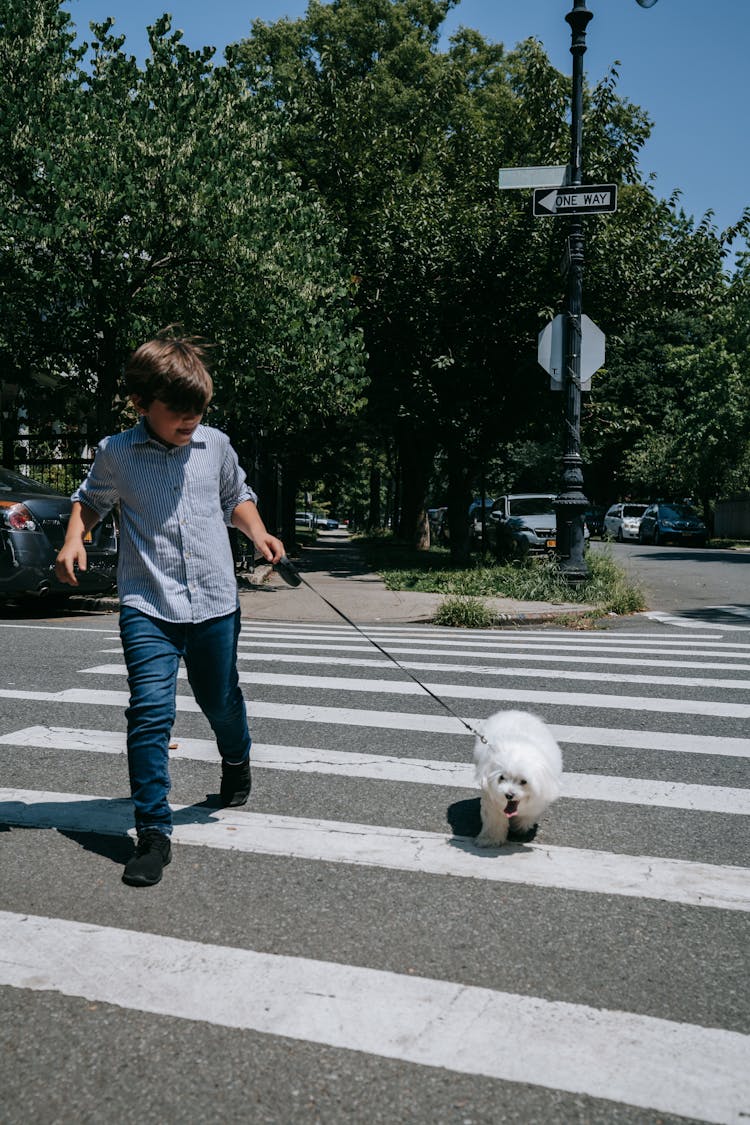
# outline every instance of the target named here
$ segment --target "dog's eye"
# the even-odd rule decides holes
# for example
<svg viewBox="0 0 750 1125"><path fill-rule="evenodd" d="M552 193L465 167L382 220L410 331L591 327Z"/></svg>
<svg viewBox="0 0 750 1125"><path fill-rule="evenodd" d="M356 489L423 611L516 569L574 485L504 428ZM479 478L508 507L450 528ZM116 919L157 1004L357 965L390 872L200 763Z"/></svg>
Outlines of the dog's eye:
<svg viewBox="0 0 750 1125"><path fill-rule="evenodd" d="M528 783L527 782L525 779L521 779L520 782L521 785L524 786Z"/></svg>
<svg viewBox="0 0 750 1125"><path fill-rule="evenodd" d="M498 775L498 779L497 780L501 782L505 780L505 779L504 775L500 774L502 775Z"/></svg>

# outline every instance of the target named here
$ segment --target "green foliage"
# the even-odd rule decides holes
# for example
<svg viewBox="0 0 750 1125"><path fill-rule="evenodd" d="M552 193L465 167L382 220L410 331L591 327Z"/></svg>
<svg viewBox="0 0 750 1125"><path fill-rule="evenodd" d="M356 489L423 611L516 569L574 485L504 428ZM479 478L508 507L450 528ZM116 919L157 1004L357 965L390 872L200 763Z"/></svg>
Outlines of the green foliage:
<svg viewBox="0 0 750 1125"><path fill-rule="evenodd" d="M536 359L536 333L562 305L565 224L532 218L526 193L497 191L498 166L563 164L569 156L569 76L556 71L535 39L509 49L465 28L441 51L439 29L456 0L312 0L304 19L252 24L252 34L217 65L211 49L189 50L164 15L149 29L150 55L140 66L108 21L92 27L90 49L75 48L71 23L57 0L0 0L0 296L0 358L6 380L20 385L28 412L72 419L96 413L99 431L110 428L122 406L119 378L123 360L133 346L171 321L214 341L215 417L255 457L248 434L264 433L265 446L282 457L289 490L321 484L332 507L369 519L380 487L383 513L401 514L405 533L418 530L435 458L449 509L454 556L465 546L467 502L483 477L490 493L521 486L550 487L557 470L562 396L551 395ZM583 97L585 178L621 184L618 212L587 221L584 309L607 335L607 367L596 376L582 413L586 490L602 503L627 490L715 494L747 484L750 256L740 254L734 279L724 269L729 244L748 237L750 210L727 233L715 231L710 213L697 223L679 208L679 194L661 201L639 176L638 158L651 124L645 111L618 96L615 70Z"/></svg>
<svg viewBox="0 0 750 1125"><path fill-rule="evenodd" d="M356 301L370 359L366 441L399 452L405 532L414 526L436 453L446 473L453 547L465 533L461 518L481 474L514 484L510 468L525 445L524 464L549 472L549 449L560 444L560 396L550 395L536 360L536 333L559 308L565 289L558 270L567 230L559 223L534 220L524 193L497 191L497 166L565 163L569 152L569 77L554 70L540 44L530 39L511 51L463 28L445 51L438 50L437 31L450 4L426 0L337 0L333 4L312 3L305 19L253 25L252 36L237 48L237 61L251 90L271 92L287 124L276 149L283 163L318 191L346 229L345 252L353 266ZM662 348L687 342L684 334L726 301L725 242L707 218L697 225L678 209L678 197L662 202L639 180L638 157L652 125L645 112L617 95L615 70L585 95L584 158L587 179L621 183L619 212L587 223L585 308L608 336L608 368L597 377L583 425L594 491L604 500L625 480L624 457L680 394Z"/></svg>
<svg viewBox="0 0 750 1125"><path fill-rule="evenodd" d="M435 612L432 620L435 625L462 628L488 628L496 623L496 617L479 598L468 596L450 596L445 599Z"/></svg>
<svg viewBox="0 0 750 1125"><path fill-rule="evenodd" d="M402 542L387 537L360 539L368 561L380 574L389 589L439 593L458 598L475 599L502 597L525 601L540 601L555 604L576 603L594 606L599 611L626 615L644 608L643 592L628 579L607 550L589 551L586 556L591 576L586 582L572 587L561 574L555 559L533 558L504 565L487 565L477 559L470 567L458 567L451 562L448 552L438 549L420 553Z"/></svg>
<svg viewBox="0 0 750 1125"><path fill-rule="evenodd" d="M43 339L43 362L68 398L97 399L99 427L111 424L122 362L131 348L172 321L219 343L214 355L218 416L235 429L247 424L284 434L313 418L344 415L357 408L363 384L362 336L355 327L348 269L342 261L340 234L318 199L273 157L271 139L280 126L276 110L265 97L251 97L234 67L213 65L211 48L189 51L164 15L149 30L150 56L142 68L113 33L111 20L95 26L87 63L72 48L66 19L49 0L31 0L26 21L16 15L21 6L4 0L15 19L2 23L2 49L19 71L29 64L42 72L38 87L25 86L25 128L3 129L1 157L17 170L14 183L0 185L3 278L10 279L2 294L11 313L0 343L2 357L40 356L33 340ZM10 101L3 79L3 103Z"/></svg>

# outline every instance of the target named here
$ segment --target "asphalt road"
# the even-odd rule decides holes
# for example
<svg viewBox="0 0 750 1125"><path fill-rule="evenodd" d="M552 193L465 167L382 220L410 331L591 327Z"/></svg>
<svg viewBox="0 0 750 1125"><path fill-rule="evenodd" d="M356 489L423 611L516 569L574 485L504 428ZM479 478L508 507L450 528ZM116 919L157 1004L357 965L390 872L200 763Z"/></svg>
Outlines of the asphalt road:
<svg viewBox="0 0 750 1125"><path fill-rule="evenodd" d="M670 613L699 614L710 608L729 605L744 607L750 614L750 551L672 546L641 545L636 542L607 543L592 539L591 550L609 550L617 561L642 586L649 608Z"/></svg>
<svg viewBox="0 0 750 1125"><path fill-rule="evenodd" d="M121 868L131 851L123 715L126 686L114 615L0 616L0 847L0 959L2 1120L8 1124L206 1122L459 1125L675 1125L699 1121L739 1123L749 1111L750 1025L747 989L749 826L750 619L717 628L707 619L630 617L589 633L546 628L475 632L417 626L380 628L377 638L472 723L505 706L528 707L550 723L563 748L567 790L549 811L533 844L479 853L470 842L479 824L469 733L372 647L344 626L245 623L239 660L255 743L254 789L250 805L228 818L210 804L220 775L207 726L181 681L172 770L172 799L179 807L173 861L159 887L138 891L121 884Z"/></svg>

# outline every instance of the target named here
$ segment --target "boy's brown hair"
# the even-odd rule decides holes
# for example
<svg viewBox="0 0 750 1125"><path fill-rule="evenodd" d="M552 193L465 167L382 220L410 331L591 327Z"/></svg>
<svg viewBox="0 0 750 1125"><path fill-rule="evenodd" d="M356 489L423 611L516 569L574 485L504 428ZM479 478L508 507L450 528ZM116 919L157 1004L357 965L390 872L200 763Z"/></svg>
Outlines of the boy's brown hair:
<svg viewBox="0 0 750 1125"><path fill-rule="evenodd" d="M205 363L206 348L191 337L179 337L166 334L168 330L163 334L143 344L132 353L125 367L126 388L129 395L137 396L140 405L147 409L156 398L175 412L203 414L213 394L213 384Z"/></svg>

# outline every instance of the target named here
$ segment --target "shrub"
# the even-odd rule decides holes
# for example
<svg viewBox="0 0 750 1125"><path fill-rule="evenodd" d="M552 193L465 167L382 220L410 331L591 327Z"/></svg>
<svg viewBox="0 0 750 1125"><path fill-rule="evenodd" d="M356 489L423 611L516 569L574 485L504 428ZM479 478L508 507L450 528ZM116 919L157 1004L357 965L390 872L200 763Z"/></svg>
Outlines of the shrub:
<svg viewBox="0 0 750 1125"><path fill-rule="evenodd" d="M480 598L474 596L456 595L447 597L443 602L432 619L434 624L445 626L467 628L487 628L495 624L495 617Z"/></svg>

